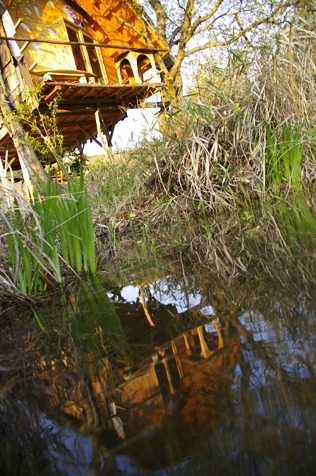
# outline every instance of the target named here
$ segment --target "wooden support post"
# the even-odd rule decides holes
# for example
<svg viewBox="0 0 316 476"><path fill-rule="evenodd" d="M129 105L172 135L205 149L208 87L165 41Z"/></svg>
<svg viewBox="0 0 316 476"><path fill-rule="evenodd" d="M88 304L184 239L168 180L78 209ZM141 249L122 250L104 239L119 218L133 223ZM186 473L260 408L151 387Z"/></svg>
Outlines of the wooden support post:
<svg viewBox="0 0 316 476"><path fill-rule="evenodd" d="M100 113L99 109L97 109L97 110L95 113L96 124L97 130L101 140L102 146L103 149L106 155L108 151L103 137L101 128L100 119L101 114Z"/></svg>
<svg viewBox="0 0 316 476"><path fill-rule="evenodd" d="M112 147L112 132L111 134L108 128L103 119L102 117L102 119L103 129L106 135L107 140L108 144L108 147Z"/></svg>
<svg viewBox="0 0 316 476"><path fill-rule="evenodd" d="M80 155L80 159L83 172L84 170L85 172L86 164L86 159L83 152L84 146L80 141L77 141L77 145Z"/></svg>
<svg viewBox="0 0 316 476"><path fill-rule="evenodd" d="M117 121L113 122L113 123L111 127L111 147L112 145L112 141L114 133L114 130L116 125L118 121Z"/></svg>
<svg viewBox="0 0 316 476"><path fill-rule="evenodd" d="M103 126L103 130L105 133L107 139L108 147L112 147L111 136L110 132L107 126L102 119Z"/></svg>

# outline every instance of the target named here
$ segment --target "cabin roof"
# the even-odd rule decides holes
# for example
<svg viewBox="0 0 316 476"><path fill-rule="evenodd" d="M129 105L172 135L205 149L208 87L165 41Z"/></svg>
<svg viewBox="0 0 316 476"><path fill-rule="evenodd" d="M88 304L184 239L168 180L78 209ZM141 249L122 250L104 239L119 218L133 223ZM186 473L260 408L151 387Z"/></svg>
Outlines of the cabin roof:
<svg viewBox="0 0 316 476"><path fill-rule="evenodd" d="M126 44L127 48L130 46L148 47L144 39L132 28L125 25L120 21L120 17L135 28L141 31L141 27L131 1L127 0L74 0L74 2L90 15L101 28L104 32L104 36L101 40L108 44ZM150 26L148 26L151 38L155 48L166 48L166 46L160 39Z"/></svg>

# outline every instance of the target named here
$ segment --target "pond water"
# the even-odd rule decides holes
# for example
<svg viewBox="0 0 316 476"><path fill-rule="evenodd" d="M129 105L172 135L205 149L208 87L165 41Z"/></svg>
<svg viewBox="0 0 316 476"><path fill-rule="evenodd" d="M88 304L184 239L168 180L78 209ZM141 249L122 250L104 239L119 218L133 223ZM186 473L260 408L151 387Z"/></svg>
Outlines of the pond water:
<svg viewBox="0 0 316 476"><path fill-rule="evenodd" d="M2 450L0 464L2 475L163 475L315 475L316 385L315 350L316 336L315 300L313 295L264 279L230 281L216 277L205 268L179 258L159 265L139 262L122 269L116 281L99 277L73 284L73 293L68 298L56 297L44 309L36 311L35 324L39 333L30 333L23 351L21 343L12 345L12 363L1 361L1 383L8 395L0 407L2 416L0 438Z"/></svg>

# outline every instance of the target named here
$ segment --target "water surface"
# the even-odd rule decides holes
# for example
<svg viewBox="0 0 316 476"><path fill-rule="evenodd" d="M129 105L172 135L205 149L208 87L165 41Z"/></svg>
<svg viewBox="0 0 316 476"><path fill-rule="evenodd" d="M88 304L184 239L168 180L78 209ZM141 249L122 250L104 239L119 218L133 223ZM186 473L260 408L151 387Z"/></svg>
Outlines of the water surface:
<svg viewBox="0 0 316 476"><path fill-rule="evenodd" d="M294 287L278 285L265 277L231 282L217 277L199 265L179 258L156 265L140 262L125 266L116 281L99 277L73 284L73 295L51 299L50 306L36 312L37 335L33 332L24 351L13 346L14 362L1 366L1 381L9 395L2 406L1 446L3 450L0 462L2 474L121 475L236 475L315 475L316 384L315 351L316 329L314 296Z"/></svg>

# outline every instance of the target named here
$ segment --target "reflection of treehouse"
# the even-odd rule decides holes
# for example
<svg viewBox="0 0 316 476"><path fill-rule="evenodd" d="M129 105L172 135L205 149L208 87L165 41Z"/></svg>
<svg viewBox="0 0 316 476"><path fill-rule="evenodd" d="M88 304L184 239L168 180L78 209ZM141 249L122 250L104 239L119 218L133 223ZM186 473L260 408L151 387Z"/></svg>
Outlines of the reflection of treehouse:
<svg viewBox="0 0 316 476"><path fill-rule="evenodd" d="M140 452L134 437L149 428L155 429L150 445L162 447L160 464L168 466L165 448L165 433L173 434L179 451L178 460L186 458L195 453L200 442L195 435L198 427L203 437L212 435L217 429L223 416L222 406L225 401L228 380L225 372L234 365L237 348L236 341L213 315L205 318L206 323L166 341L167 334L163 332L163 337L158 345L157 335L162 326L157 314L155 317L156 329L152 329L152 324L146 325L156 343L154 354L150 344L150 355L145 351L135 359L141 367L130 375L123 374L124 369L118 370L121 384L114 386L110 362L106 359L98 360L92 370L86 370L80 375L73 359L68 358L59 368L48 370L44 376L48 385L47 394L53 406L58 407L65 413L75 418L86 422L88 427L94 425L107 431L111 431L111 439L114 433L120 438L129 440L126 451L135 457L142 466L145 451ZM134 342L144 348L139 336L144 334L145 321L139 301L137 307L139 314L131 313L130 304L120 303L115 298L117 304L116 313L120 307L123 315L143 316L137 328L138 339ZM103 301L98 298L95 306L88 305L96 315L102 314L104 308ZM129 316L128 325L133 327ZM132 348L133 337L129 339ZM141 288L141 296L145 297ZM80 301L84 302L83 294ZM101 290L96 295L102 295Z"/></svg>
<svg viewBox="0 0 316 476"><path fill-rule="evenodd" d="M115 388L112 379L111 366L107 358L97 362L97 366L79 374L74 360L68 357L59 368L55 365L43 367L42 377L48 384L46 393L53 406L61 409L64 413L87 423L87 428L95 426L111 432L113 441L113 432L120 438L130 440L126 451L137 459L142 466L144 450L140 452L137 443L133 443L135 435L149 428L155 428L155 440L151 440L150 444L158 444L163 456L159 461L162 466L170 463L164 460L166 454L164 437L167 427L174 425L172 432L179 448L179 460L186 458L195 453L196 445L200 444L196 436L196 427L200 428L203 436L212 434L219 426L223 413L221 408L227 387L226 371L234 364L237 347L228 335L222 335L223 330L213 315L206 325L201 325L176 337L172 340L157 347L155 354L149 357L138 371L127 377L127 381Z"/></svg>
<svg viewBox="0 0 316 476"><path fill-rule="evenodd" d="M117 395L120 404L125 408L128 401L132 401L138 413L137 405L141 405L148 400L152 399L154 403L153 410L158 410L158 413L168 411L171 396L176 393L178 387L184 385L187 379L191 380L202 379L198 369L202 362L205 362L215 354L212 362L210 371L214 371L214 363L216 360L216 366L220 369L222 365L221 357L216 357L216 351L224 347L223 338L216 318L213 321L213 332L205 332L205 326L200 326L180 336L157 350L157 358L152 363L148 364L139 372L134 376L133 380L122 385ZM136 411L129 410L133 413Z"/></svg>
<svg viewBox="0 0 316 476"><path fill-rule="evenodd" d="M115 393L119 407L123 409L130 415L140 418L150 401L152 404L146 418L155 421L159 421L160 416L174 410L170 406L171 397L176 394L179 387L186 388L189 402L190 387L202 385L207 374L208 386L211 381L211 375L224 369L221 355L217 356L217 351L224 346L222 335L216 318L213 322L212 332L205 332L205 326L200 326L178 337L157 349L157 355L139 371L134 374L132 379L120 386ZM43 359L41 365L44 372L43 377L50 379L50 387L47 393L53 406L62 408L64 412L78 419L86 419L88 423L93 424L98 423L109 429L108 410L109 387L113 386L108 379L111 371L108 361L104 359L103 369L96 375L92 372L86 373L86 379L77 381L74 377L75 367L73 363L63 363L67 369L59 373L54 363L52 368L53 376L49 377L49 372ZM234 361L232 352L231 358L226 365L226 368L230 367ZM220 378L220 389L224 382ZM129 402L133 402L131 409ZM202 408L197 411L206 411Z"/></svg>
<svg viewBox="0 0 316 476"><path fill-rule="evenodd" d="M217 319L212 320L218 337L218 346L214 349L210 348L210 344L206 338L206 334L205 327L201 326L197 328L188 335L183 335L188 355L197 355L205 359L211 356L214 351L224 346L223 341L218 324Z"/></svg>

